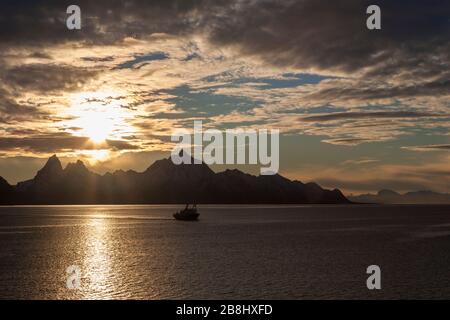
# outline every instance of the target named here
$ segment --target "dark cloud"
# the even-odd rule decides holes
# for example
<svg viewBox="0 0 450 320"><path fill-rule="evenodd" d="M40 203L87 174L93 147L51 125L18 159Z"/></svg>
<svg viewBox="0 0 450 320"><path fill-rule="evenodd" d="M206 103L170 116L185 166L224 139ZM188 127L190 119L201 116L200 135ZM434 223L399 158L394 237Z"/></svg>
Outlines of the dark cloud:
<svg viewBox="0 0 450 320"><path fill-rule="evenodd" d="M372 142L373 140L361 138L340 138L338 139L331 139L323 140L323 142L325 142L338 145L355 145L367 142Z"/></svg>
<svg viewBox="0 0 450 320"><path fill-rule="evenodd" d="M383 78L378 78L377 81L367 80L364 77L349 81L343 80L336 81L331 80L322 87L304 96L304 100L319 101L325 101L328 103L353 100L366 101L381 99L405 99L413 97L444 97L450 95L450 73L444 73L432 80L417 79L415 78L398 80L397 82L391 83L386 82ZM401 74L402 70L397 70Z"/></svg>
<svg viewBox="0 0 450 320"><path fill-rule="evenodd" d="M1 72L0 79L12 89L21 91L22 90L42 92L46 92L60 90L73 90L90 80L99 72L95 70L67 65L43 64L27 64L17 66L4 68Z"/></svg>
<svg viewBox="0 0 450 320"><path fill-rule="evenodd" d="M133 150L139 148L124 141L111 140L107 140L103 143L94 143L86 137L77 137L66 134L59 135L40 135L29 137L20 138L18 137L0 137L0 150L10 150L19 149L39 153L47 153L80 150L96 150L100 149L121 150Z"/></svg>
<svg viewBox="0 0 450 320"><path fill-rule="evenodd" d="M425 146L425 148L433 149L446 150L450 150L450 144L446 144L448 145L433 145Z"/></svg>
<svg viewBox="0 0 450 320"><path fill-rule="evenodd" d="M436 0L396 1L381 0L375 3L381 7L382 15L382 30L371 31L366 28L366 9L374 1L348 0L329 1L325 0L305 0L301 1L251 1L228 7L224 12L217 12L215 16L206 19L210 33L210 39L220 45L238 45L243 53L259 56L266 61L273 64L306 68L314 67L326 70L332 69L341 70L349 73L373 66L383 67L373 69L372 74L390 74L398 72L399 68L406 70L411 67L435 74L447 70L442 68L449 60L450 24L448 18L450 14L450 3Z"/></svg>
<svg viewBox="0 0 450 320"><path fill-rule="evenodd" d="M27 57L34 58L47 60L51 60L52 58L53 57L48 54L44 52L34 52L32 53Z"/></svg>
<svg viewBox="0 0 450 320"><path fill-rule="evenodd" d="M82 10L83 23L81 31L70 31L65 27L66 9L73 1L16 1L7 0L2 2L2 11L0 15L0 43L10 45L41 45L71 41L84 41L88 43L108 43L121 40L127 36L144 37L154 33L184 34L203 33L215 44L237 46L243 54L256 55L271 64L306 68L333 69L350 72L376 66L383 67L370 70L372 74L385 75L412 67L416 75L434 75L447 69L442 67L449 62L450 24L448 18L450 14L450 2L435 0L400 0L396 1L380 0L376 3L382 8L382 30L371 31L366 28L366 8L373 3L368 0L298 0L278 1L272 0L250 1L162 0L152 1L132 0L124 1L118 0L76 1Z"/></svg>
<svg viewBox="0 0 450 320"><path fill-rule="evenodd" d="M357 73L366 79L395 76L397 84L384 87L376 87L370 82L367 88L341 88L343 94L349 96L356 95L367 98L402 97L412 95L436 95L449 94L450 80L449 68L450 64L450 2L435 0L400 0L394 1L380 0L375 3L382 8L382 30L371 31L366 28L366 8L374 2L367 0L289 0L285 1L267 0L256 1L222 0L212 2L204 0L159 0L155 1L131 0L126 1L118 0L76 1L82 11L82 30L69 31L65 25L66 9L73 1L49 1L3 0L0 15L0 46L11 48L15 46L44 46L57 43L83 42L87 45L118 42L127 37L143 38L155 33L165 33L176 35L202 34L217 46L232 46L244 55L255 56L272 65L305 69L334 70L352 75Z"/></svg>
<svg viewBox="0 0 450 320"><path fill-rule="evenodd" d="M82 57L82 60L90 62L109 62L114 60L114 56L106 56L104 57Z"/></svg>
<svg viewBox="0 0 450 320"><path fill-rule="evenodd" d="M410 118L449 117L450 115L446 115L430 113L426 112L406 111L384 111L370 112L364 111L366 112L340 112L324 114L316 115L301 117L299 121L310 122L322 122L340 120L365 119L388 118Z"/></svg>
<svg viewBox="0 0 450 320"><path fill-rule="evenodd" d="M450 151L450 144L436 144L434 145L424 145L420 146L404 147L402 148L404 149L416 151Z"/></svg>
<svg viewBox="0 0 450 320"><path fill-rule="evenodd" d="M169 58L169 54L162 52L154 52L147 54L143 55L139 55L135 56L132 60L127 61L117 66L118 69L123 69L128 68L133 69L138 67L135 66L139 65L141 66L143 62L150 61L160 60L164 60Z"/></svg>
<svg viewBox="0 0 450 320"><path fill-rule="evenodd" d="M95 1L81 0L76 1L64 0L37 0L33 1L23 0L3 0L0 16L0 42L4 45L18 45L23 46L34 45L43 46L54 43L59 43L71 41L84 41L88 43L110 43L122 40L123 38L133 36L138 38L147 36L153 33L183 33L188 32L193 29L194 16L199 13L206 13L208 8L216 5L205 1L177 0L154 0L150 1L138 0L99 0ZM82 18L82 29L74 31L68 30L66 26L66 10L68 6L76 3L81 8Z"/></svg>
<svg viewBox="0 0 450 320"><path fill-rule="evenodd" d="M8 124L14 122L26 120L31 118L34 119L44 119L49 117L49 114L45 111L41 110L33 105L29 105L16 102L11 95L11 93L3 88L0 87L0 123L4 124Z"/></svg>
<svg viewBox="0 0 450 320"><path fill-rule="evenodd" d="M6 124L10 124L15 122L31 120L45 120L56 121L61 119L49 113L44 106L21 98L24 93L34 92L45 95L53 92L57 93L63 91L75 90L94 78L98 74L98 70L64 65L48 64L41 63L37 64L26 64L8 67L0 65L0 123Z"/></svg>

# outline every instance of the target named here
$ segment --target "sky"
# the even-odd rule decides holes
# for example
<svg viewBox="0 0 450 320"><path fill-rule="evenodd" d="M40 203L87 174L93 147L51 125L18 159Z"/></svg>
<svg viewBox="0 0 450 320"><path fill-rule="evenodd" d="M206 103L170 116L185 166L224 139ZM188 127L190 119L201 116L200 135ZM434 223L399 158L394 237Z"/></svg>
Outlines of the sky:
<svg viewBox="0 0 450 320"><path fill-rule="evenodd" d="M450 2L433 0L409 1L242 0L192 1L124 1L20 1L2 0L0 15L0 175L13 184L33 177L49 156L56 154L65 163L81 158L93 171L100 173L122 169L145 170L153 161L169 155L174 146L169 137L176 128L192 129L194 120L202 120L206 129L280 129L280 174L291 179L317 182L326 188L339 188L348 194L372 192L382 189L402 191L427 190L450 193ZM81 8L82 30L68 30L66 7L75 3ZM366 8L375 3L381 8L381 30L368 30ZM240 166L242 170L257 174L253 166Z"/></svg>

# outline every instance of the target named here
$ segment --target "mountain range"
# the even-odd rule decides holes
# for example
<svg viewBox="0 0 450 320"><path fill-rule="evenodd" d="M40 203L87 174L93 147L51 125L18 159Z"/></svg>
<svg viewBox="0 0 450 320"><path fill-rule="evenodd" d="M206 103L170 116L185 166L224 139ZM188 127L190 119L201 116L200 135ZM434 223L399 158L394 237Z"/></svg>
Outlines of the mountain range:
<svg viewBox="0 0 450 320"><path fill-rule="evenodd" d="M369 203L392 204L450 204L450 194L446 193L439 193L427 190L423 191L408 192L403 194L390 190L381 190L376 194L364 194L356 196L349 196L349 200L359 203Z"/></svg>
<svg viewBox="0 0 450 320"><path fill-rule="evenodd" d="M205 164L188 164L174 165L170 158L155 161L149 168L142 172L120 170L102 175L97 174L89 170L81 160L70 164L63 168L57 156L53 155L37 173L33 179L21 182L16 185L11 185L0 176L0 204L7 205L34 204L165 204L198 203L221 204L343 204L351 202L337 189L331 190L322 189L317 183L303 183L299 181L292 181L279 175L265 176L254 176L235 169L216 173Z"/></svg>

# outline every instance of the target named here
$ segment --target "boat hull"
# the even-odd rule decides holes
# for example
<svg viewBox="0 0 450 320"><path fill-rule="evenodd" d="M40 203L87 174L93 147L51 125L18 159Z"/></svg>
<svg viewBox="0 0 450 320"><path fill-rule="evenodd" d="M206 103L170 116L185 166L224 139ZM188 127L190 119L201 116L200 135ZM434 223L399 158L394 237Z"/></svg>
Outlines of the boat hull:
<svg viewBox="0 0 450 320"><path fill-rule="evenodd" d="M200 214L196 213L185 215L177 213L176 212L173 216L176 220L187 221L194 221L198 220L199 215Z"/></svg>

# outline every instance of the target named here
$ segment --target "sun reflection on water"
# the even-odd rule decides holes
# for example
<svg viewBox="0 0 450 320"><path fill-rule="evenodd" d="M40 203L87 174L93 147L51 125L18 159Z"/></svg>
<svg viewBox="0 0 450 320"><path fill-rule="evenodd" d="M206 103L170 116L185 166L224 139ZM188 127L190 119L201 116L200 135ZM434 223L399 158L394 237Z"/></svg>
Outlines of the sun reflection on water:
<svg viewBox="0 0 450 320"><path fill-rule="evenodd" d="M83 249L85 252L84 264L83 268L86 284L83 288L83 295L85 299L108 299L113 297L113 294L116 290L115 281L116 277L113 276L112 259L112 252L110 246L111 229L107 219L101 217L97 216L89 218L88 230L85 239L85 246Z"/></svg>

